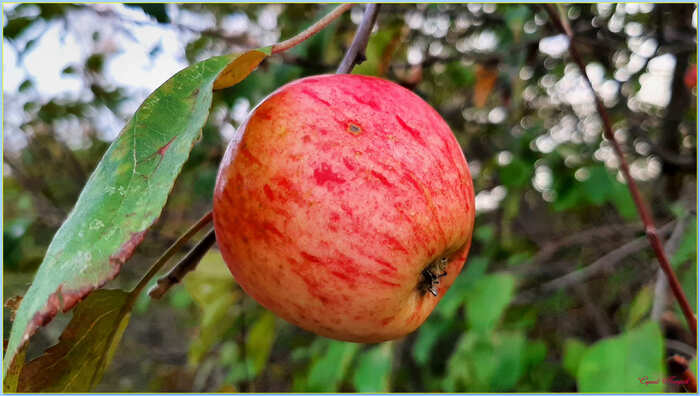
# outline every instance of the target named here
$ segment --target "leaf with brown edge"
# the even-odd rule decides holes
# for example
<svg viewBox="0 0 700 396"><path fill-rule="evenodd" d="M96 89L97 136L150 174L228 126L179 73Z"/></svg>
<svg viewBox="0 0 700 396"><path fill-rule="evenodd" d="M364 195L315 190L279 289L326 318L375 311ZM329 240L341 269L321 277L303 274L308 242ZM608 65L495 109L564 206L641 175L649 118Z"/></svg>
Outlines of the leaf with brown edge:
<svg viewBox="0 0 700 396"><path fill-rule="evenodd" d="M19 378L18 392L89 392L99 383L105 370L112 358L130 319L129 293L119 290L98 290L86 298L75 310L73 317L60 337L58 343L47 350L44 354L33 360L26 363Z"/></svg>
<svg viewBox="0 0 700 396"><path fill-rule="evenodd" d="M26 354L27 344L21 348L16 357L12 362L5 375L3 379L3 393L16 393L17 391L20 374L24 366Z"/></svg>
<svg viewBox="0 0 700 396"><path fill-rule="evenodd" d="M234 60L222 71L214 82L213 89L216 90L227 88L232 86L240 82L248 76L265 58L271 54L271 46L258 49L250 50L240 55Z"/></svg>
<svg viewBox="0 0 700 396"><path fill-rule="evenodd" d="M7 307L10 312L10 321L14 321L15 320L16 312L23 298L22 296L14 296L5 301L4 306L6 309Z"/></svg>
<svg viewBox="0 0 700 396"><path fill-rule="evenodd" d="M142 104L107 151L84 187L75 206L54 237L28 291L19 307L11 330L3 367L4 375L19 350L40 327L51 321L59 310L66 312L92 291L101 287L118 274L122 266L131 256L161 212L180 172L208 117L212 99L214 83L223 71L228 76L219 81L222 86L232 85L246 77L269 52L263 49L247 52L253 54L240 59L236 54L214 57L195 64L177 73L152 93Z"/></svg>

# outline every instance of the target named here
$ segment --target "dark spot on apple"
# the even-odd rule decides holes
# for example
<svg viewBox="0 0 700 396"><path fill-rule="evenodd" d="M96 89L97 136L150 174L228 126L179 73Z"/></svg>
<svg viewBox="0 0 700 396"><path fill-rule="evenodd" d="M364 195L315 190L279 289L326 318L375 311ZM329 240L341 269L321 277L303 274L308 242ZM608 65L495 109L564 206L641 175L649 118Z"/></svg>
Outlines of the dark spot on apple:
<svg viewBox="0 0 700 396"><path fill-rule="evenodd" d="M353 123L349 123L348 126L347 131L355 135L359 135L362 131L361 127Z"/></svg>

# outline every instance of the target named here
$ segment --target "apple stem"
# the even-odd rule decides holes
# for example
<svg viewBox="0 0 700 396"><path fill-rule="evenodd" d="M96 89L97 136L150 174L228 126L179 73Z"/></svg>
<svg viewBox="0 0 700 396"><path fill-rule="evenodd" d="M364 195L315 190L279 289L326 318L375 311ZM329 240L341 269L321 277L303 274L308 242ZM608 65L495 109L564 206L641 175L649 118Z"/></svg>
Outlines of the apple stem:
<svg viewBox="0 0 700 396"><path fill-rule="evenodd" d="M208 224L211 223L213 214L211 210L205 214L181 236L161 255L130 293L135 299L150 281L160 270L176 252L198 232Z"/></svg>
<svg viewBox="0 0 700 396"><path fill-rule="evenodd" d="M666 275L675 298L678 302L686 320L695 344L697 336L697 319L693 311L663 248L652 216L634 180L631 176L628 165L619 143L614 135L609 117L601 100L597 94L587 74L585 66L576 48L573 31L566 21L552 4L546 4L544 8L555 26L569 38L569 53L579 68L593 96L596 107L602 121L604 137L610 142L619 161L620 168L631 194L639 214L644 224L648 240L659 262L660 267Z"/></svg>
<svg viewBox="0 0 700 396"><path fill-rule="evenodd" d="M368 43L370 34L376 21L380 5L375 3L369 3L366 7L363 16L363 18L357 30L353 40L338 68L335 74L346 74L350 72L354 66L363 62L366 61L365 50Z"/></svg>
<svg viewBox="0 0 700 396"><path fill-rule="evenodd" d="M155 299L159 299L174 285L179 284L186 274L194 270L208 250L213 246L216 241L214 229L212 228L205 236L205 237L192 248L183 259L176 264L166 275L158 279L157 284L152 287L148 293L151 298Z"/></svg>
<svg viewBox="0 0 700 396"><path fill-rule="evenodd" d="M440 278L447 275L445 268L448 261L447 257L442 257L437 261L432 263L421 272L423 279L419 283L419 289L425 293L427 291L433 295L437 297L438 295L438 290L436 286L440 284ZM432 270L437 269L439 273L437 274Z"/></svg>
<svg viewBox="0 0 700 396"><path fill-rule="evenodd" d="M297 45L311 37L323 29L345 12L351 8L355 4L342 4L334 9L328 14L297 35L289 39L283 41L272 46L271 51L272 54L276 54L287 50Z"/></svg>

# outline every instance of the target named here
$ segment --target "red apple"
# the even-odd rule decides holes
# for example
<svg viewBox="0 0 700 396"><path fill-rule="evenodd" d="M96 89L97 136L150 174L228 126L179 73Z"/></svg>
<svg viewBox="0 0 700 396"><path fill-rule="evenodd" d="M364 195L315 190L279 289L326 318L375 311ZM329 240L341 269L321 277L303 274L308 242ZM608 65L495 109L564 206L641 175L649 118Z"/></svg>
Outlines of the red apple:
<svg viewBox="0 0 700 396"><path fill-rule="evenodd" d="M253 110L230 143L221 164L214 193L214 224L218 243L227 265L240 286L262 305L295 325L329 338L358 342L379 342L404 336L421 325L460 273L469 251L474 220L474 198L472 181L464 154L447 124L433 108L409 90L386 80L358 75L322 75L303 79L287 84L266 98Z"/></svg>

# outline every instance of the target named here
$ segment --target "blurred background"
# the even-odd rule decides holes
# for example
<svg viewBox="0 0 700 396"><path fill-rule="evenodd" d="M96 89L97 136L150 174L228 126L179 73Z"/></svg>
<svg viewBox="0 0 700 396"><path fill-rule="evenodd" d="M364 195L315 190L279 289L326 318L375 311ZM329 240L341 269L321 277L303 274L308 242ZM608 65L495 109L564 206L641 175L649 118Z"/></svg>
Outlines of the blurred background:
<svg viewBox="0 0 700 396"><path fill-rule="evenodd" d="M588 88L568 52L569 40L550 23L545 10L537 5L493 4L421 4L417 5L383 5L367 49L367 60L353 72L381 76L411 89L433 106L448 122L464 150L475 182L477 218L473 246L462 275L421 329L400 340L374 345L344 343L317 337L274 317L239 290L214 249L199 267L159 302L142 297L98 392L220 391L517 392L616 390L644 375L664 374L661 359L674 353L693 359L692 338L658 268L609 142L602 138L601 123ZM51 240L104 151L147 95L180 69L208 57L272 44L302 30L335 6L311 4L237 5L215 4L3 4L3 299L25 292ZM564 4L562 9L576 35L576 43L594 87L603 100L634 176L650 206L674 267L695 310L697 297L696 222L696 29L697 11L694 4ZM129 289L166 247L210 208L217 166L230 137L252 107L275 88L303 76L334 72L363 15L360 4L316 36L284 54L271 57L241 84L215 93L211 115L158 221L118 278L106 287ZM71 314L60 315L33 339L28 359L54 343ZM9 310L4 310L4 335L10 334ZM631 371L630 359L642 365Z"/></svg>

